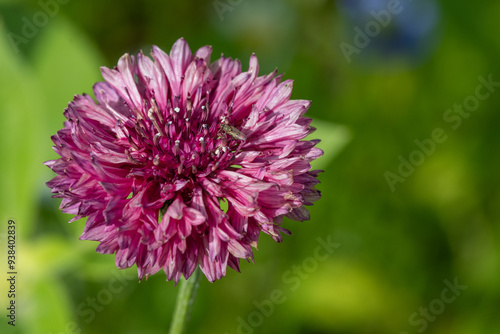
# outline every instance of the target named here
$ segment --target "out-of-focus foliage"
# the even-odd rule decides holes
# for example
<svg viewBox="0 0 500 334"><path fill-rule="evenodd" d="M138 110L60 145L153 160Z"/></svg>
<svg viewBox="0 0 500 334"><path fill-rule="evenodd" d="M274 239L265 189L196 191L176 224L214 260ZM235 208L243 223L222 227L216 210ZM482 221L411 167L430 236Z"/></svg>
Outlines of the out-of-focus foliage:
<svg viewBox="0 0 500 334"><path fill-rule="evenodd" d="M60 213L45 184L54 174L41 163L57 156L51 149L50 136L63 126L63 110L74 94L91 93L93 83L100 80L99 66L113 67L123 53L149 52L153 43L167 51L176 39L184 36L193 50L208 43L214 47L214 58L221 54L242 60L244 69L252 52L258 56L262 73L277 70L295 80L293 98L313 100L309 113L326 154L313 166L326 172L320 175L323 198L311 208L312 221L284 223L294 233L278 246L266 235L261 238L254 264L242 264L242 274L230 270L225 278L212 284L202 281L188 333L304 333L373 334L400 333L459 334L500 332L499 236L500 204L500 156L496 147L500 140L500 86L484 85L482 80L500 82L499 4L494 2L410 1L245 0L195 1L65 1L61 0L21 1L1 0L0 5L0 153L1 275L6 274L6 221L13 218L17 223L18 269L17 327L6 326L7 281L0 279L1 333L166 333L178 289L161 272L138 284L135 268L119 271L115 268L113 256L96 254L93 241L77 241L85 222L66 223L71 217ZM329 254L318 246L329 242L336 244ZM456 283L467 288L455 292L447 286ZM458 104L466 104L461 113L452 111ZM441 134L441 143L434 140L435 131Z"/></svg>

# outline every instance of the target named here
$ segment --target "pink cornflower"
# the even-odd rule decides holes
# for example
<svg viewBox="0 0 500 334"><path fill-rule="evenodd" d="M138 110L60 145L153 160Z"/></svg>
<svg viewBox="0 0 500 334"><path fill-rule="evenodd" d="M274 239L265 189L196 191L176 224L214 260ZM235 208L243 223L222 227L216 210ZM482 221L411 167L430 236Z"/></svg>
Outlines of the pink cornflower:
<svg viewBox="0 0 500 334"><path fill-rule="evenodd" d="M302 140L315 129L310 126L311 119L303 117L311 102L304 100L290 100L292 81L280 82L283 75L276 75L276 71L264 76L258 76L258 62L255 54L250 57L249 70L242 73L240 61L223 57L210 64L211 46L201 47L193 56L185 39L178 39L169 55L153 45L152 60L141 53L136 56L123 55L114 69L101 68L105 81L94 84L95 101L88 95L77 95L66 107L64 128L52 137L54 150L62 157L45 163L58 175L47 183L55 197L62 198L61 208L63 212L76 215L70 222L88 216L81 239L99 241L98 253L114 254L117 268L127 268L137 264L139 280L163 269L168 279L178 281L182 275L187 279L198 265L210 282L225 276L227 266L239 271L239 259L253 260L252 246L256 247L260 231L268 234L279 243L282 239L281 233L291 233L281 226L284 217L300 221L309 220L309 213L306 207L321 197L316 188L318 171L310 171L310 162L322 155L322 151L314 147L320 140L306 141Z"/></svg>

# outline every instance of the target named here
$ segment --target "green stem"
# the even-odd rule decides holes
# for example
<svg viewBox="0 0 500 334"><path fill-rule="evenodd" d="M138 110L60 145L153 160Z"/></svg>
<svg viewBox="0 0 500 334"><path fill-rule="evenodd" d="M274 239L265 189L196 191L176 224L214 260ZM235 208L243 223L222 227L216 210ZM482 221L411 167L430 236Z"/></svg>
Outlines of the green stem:
<svg viewBox="0 0 500 334"><path fill-rule="evenodd" d="M189 318L190 314L191 307L193 303L196 296L196 291L199 286L199 282L201 275L201 271L198 267L192 275L188 280L181 280L180 285L180 289L177 296L176 304L170 328L169 334L181 334L185 331L185 327Z"/></svg>

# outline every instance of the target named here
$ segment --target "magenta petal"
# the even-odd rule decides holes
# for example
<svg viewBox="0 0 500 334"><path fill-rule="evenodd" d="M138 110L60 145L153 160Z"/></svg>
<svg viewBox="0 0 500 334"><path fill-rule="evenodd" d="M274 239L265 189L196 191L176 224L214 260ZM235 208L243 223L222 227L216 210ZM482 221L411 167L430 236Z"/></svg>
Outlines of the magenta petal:
<svg viewBox="0 0 500 334"><path fill-rule="evenodd" d="M185 206L184 202L180 196L178 196L168 208L166 214L168 216L174 219L179 220L183 218L183 210Z"/></svg>
<svg viewBox="0 0 500 334"><path fill-rule="evenodd" d="M187 42L182 38L176 41L172 48L170 53L170 57L172 61L174 71L174 75L180 78L184 73L188 65L192 61L192 56L191 51Z"/></svg>
<svg viewBox="0 0 500 334"><path fill-rule="evenodd" d="M198 211L192 208L185 208L184 211L184 215L187 222L192 225L199 225L205 222L207 218Z"/></svg>
<svg viewBox="0 0 500 334"><path fill-rule="evenodd" d="M195 56L196 57L202 59L207 65L210 61L210 57L212 53L212 47L210 46L206 46L202 47L196 51Z"/></svg>
<svg viewBox="0 0 500 334"><path fill-rule="evenodd" d="M148 57L145 56L140 52L137 57L138 69L138 74L139 76L150 91L152 97L154 97L158 106L161 110L165 110L167 106L168 97L168 93L169 87L167 83L167 78L162 70L161 65L154 62Z"/></svg>

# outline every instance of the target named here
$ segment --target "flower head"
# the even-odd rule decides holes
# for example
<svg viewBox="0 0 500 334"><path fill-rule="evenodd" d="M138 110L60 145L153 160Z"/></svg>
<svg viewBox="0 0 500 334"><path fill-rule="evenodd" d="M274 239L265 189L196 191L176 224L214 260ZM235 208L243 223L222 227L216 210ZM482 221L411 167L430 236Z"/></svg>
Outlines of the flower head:
<svg viewBox="0 0 500 334"><path fill-rule="evenodd" d="M115 254L117 268L127 268L136 263L140 280L163 269L168 279L178 281L182 275L187 279L199 265L209 282L225 276L227 265L239 271L239 259L253 260L252 246L256 247L260 231L268 234L279 243L282 239L281 233L291 233L281 226L283 217L301 221L310 219L305 205L312 205L321 195L315 188L319 171L310 171L310 162L323 154L315 146L319 141L302 140L314 130L310 125L311 120L303 117L311 101L291 100L292 82L288 80L280 83L282 76L274 73L258 77L258 59L252 54L248 71L242 72L239 61L223 57L210 64L211 46L204 46L193 54L185 40L179 38L168 55L154 45L151 59L141 53L136 56L123 55L114 69L102 68L103 81L94 85L95 102L89 95L77 96L66 107L64 128L52 137L54 150L62 157L45 163L58 175L47 183L55 197L62 198L60 209L76 216L69 222L88 217L81 239L99 241L98 253Z"/></svg>

